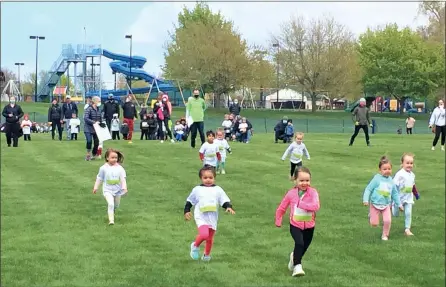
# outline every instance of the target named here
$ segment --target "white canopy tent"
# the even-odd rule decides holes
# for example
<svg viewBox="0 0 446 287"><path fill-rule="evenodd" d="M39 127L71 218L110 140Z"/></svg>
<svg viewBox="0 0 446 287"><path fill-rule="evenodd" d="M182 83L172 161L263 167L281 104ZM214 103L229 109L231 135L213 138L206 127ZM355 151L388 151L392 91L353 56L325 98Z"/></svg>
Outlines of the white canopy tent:
<svg viewBox="0 0 446 287"><path fill-rule="evenodd" d="M308 100L306 96L300 93L290 89L281 89L278 94L279 94L277 97L277 92L271 94L265 97L265 108L268 109L273 109L278 105L280 110L282 108L282 104L287 102L291 102L293 106L293 109L298 108L306 108L306 104ZM300 106L295 106L294 102L300 102L303 104L299 107ZM280 105L278 104L274 104L275 103L280 103Z"/></svg>

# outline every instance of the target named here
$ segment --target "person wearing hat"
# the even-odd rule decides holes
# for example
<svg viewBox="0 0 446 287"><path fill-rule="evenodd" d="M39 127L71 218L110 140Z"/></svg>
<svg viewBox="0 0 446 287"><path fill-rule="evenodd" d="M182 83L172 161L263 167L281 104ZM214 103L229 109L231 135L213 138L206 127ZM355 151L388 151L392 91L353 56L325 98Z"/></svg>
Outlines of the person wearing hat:
<svg viewBox="0 0 446 287"><path fill-rule="evenodd" d="M111 128L111 122L113 118L114 114L115 114L119 115L116 117L120 118L120 113L119 104L114 100L114 96L113 94L109 94L108 96L108 100L104 103L103 110L103 115L107 125L107 126L110 132Z"/></svg>
<svg viewBox="0 0 446 287"><path fill-rule="evenodd" d="M65 128L67 132L67 140L71 140L71 135L70 118L71 120L73 114L77 114L75 115L78 116L78 109L76 104L71 102L71 96L67 94L65 101L65 102L62 106L63 121L65 124Z"/></svg>
<svg viewBox="0 0 446 287"><path fill-rule="evenodd" d="M350 141L349 146L352 146L356 137L361 129L364 131L367 146L370 146L368 127L373 127L373 126L370 119L368 107L367 109L366 105L366 101L363 97L359 101L359 106L358 106L353 110L352 115L352 119L355 125L354 133L351 137Z"/></svg>
<svg viewBox="0 0 446 287"><path fill-rule="evenodd" d="M285 134L286 128L288 124L288 118L287 116L283 116L282 120L279 121L274 128L275 134L275 143L278 143L278 139L283 140L284 144L285 143L287 142L287 138Z"/></svg>
<svg viewBox="0 0 446 287"><path fill-rule="evenodd" d="M59 141L62 141L62 135L63 131L62 127L63 119L63 114L62 109L58 103L58 99L54 98L51 105L48 110L48 122L52 127L52 137L53 141L55 139L55 135L56 129L57 128L58 133L59 137Z"/></svg>
<svg viewBox="0 0 446 287"><path fill-rule="evenodd" d="M199 132L200 136L201 143L204 144L205 142L204 127L204 113L206 106L204 99L200 97L199 90L195 89L193 92L193 97L189 97L186 107L186 113L187 123L190 128L191 134L191 147L195 149L195 142L197 134L197 130Z"/></svg>

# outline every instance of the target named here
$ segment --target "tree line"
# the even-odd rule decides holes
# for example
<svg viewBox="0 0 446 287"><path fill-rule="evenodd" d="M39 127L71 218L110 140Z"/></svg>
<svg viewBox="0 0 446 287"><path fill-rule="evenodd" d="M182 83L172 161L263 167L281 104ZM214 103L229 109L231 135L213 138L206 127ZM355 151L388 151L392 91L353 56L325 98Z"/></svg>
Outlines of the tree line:
<svg viewBox="0 0 446 287"><path fill-rule="evenodd" d="M428 16L430 23L415 30L390 23L382 27L370 28L356 38L349 29L331 17L306 21L303 17L297 16L283 23L279 34L272 37L263 47L250 45L234 27L234 23L228 20L219 12L213 12L206 3L197 3L193 9L184 8L178 15L178 23L170 34L170 39L166 47L163 71L165 78L180 81L183 86L193 88L200 84L206 92L213 92L217 98L216 103L220 103L219 96L246 87L262 88L266 87L283 88L287 86L297 86L299 91L307 91L311 96L313 112L316 108L316 99L319 94L325 94L332 98L356 99L365 94L392 97L402 103L408 97L433 100L444 94L445 86L444 58L445 8L444 3L423 1L419 6L419 13Z"/></svg>

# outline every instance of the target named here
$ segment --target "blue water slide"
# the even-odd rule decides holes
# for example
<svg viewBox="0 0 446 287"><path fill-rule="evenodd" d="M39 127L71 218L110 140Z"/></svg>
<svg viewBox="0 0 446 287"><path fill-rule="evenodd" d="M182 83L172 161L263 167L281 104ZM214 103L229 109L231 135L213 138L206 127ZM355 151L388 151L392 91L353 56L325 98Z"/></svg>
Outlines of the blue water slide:
<svg viewBox="0 0 446 287"><path fill-rule="evenodd" d="M130 67L130 57L126 55L118 54L103 49L101 54L105 57L114 60L109 64L113 72L123 74L134 79L141 79L145 81L150 85L154 82L152 81L156 78L156 84L152 87L152 91L157 91L159 87L162 92L176 91L177 87L170 81L161 80L141 69L147 61L146 57L137 56L132 56L131 61L132 70ZM86 92L87 96L98 96L101 94L105 99L109 94L113 94L119 102L119 98L128 94L128 89L123 90L108 90L94 91ZM132 89L133 94L142 94L149 93L150 89L150 86L146 87Z"/></svg>

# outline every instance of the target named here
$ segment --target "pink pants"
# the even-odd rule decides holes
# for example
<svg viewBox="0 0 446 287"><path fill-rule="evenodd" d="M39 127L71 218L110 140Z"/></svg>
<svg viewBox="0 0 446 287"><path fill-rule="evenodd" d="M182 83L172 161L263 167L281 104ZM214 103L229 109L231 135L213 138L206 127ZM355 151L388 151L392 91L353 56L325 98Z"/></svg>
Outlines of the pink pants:
<svg viewBox="0 0 446 287"><path fill-rule="evenodd" d="M214 235L215 235L215 230L212 229L211 226L207 225L203 225L198 228L198 234L195 241L195 247L199 247L203 241L206 241L204 254L208 256L210 253L212 248Z"/></svg>
<svg viewBox="0 0 446 287"><path fill-rule="evenodd" d="M382 236L388 237L390 232L391 224L391 207L389 206L384 209L385 210L380 210L376 208L371 204L370 205L370 224L373 226L378 226L380 221L379 215L382 214L383 222L383 229Z"/></svg>

